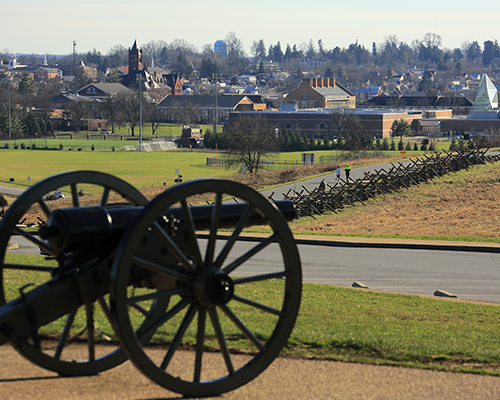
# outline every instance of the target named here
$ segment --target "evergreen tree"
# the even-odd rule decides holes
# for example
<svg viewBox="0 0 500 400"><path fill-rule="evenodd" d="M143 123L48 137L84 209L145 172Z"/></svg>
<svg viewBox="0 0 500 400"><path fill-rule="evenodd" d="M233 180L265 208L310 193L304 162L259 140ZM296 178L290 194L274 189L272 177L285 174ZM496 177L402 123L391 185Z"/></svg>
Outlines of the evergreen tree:
<svg viewBox="0 0 500 400"><path fill-rule="evenodd" d="M51 120L49 119L46 124L47 135L48 134L50 133L53 134L55 130L54 127L54 126Z"/></svg>
<svg viewBox="0 0 500 400"><path fill-rule="evenodd" d="M400 151L404 150L404 145L403 140L401 135L399 142L398 143L398 150Z"/></svg>
<svg viewBox="0 0 500 400"><path fill-rule="evenodd" d="M19 92L22 94L32 94L36 92L36 87L35 89L34 83L30 76L27 74L25 74L19 84Z"/></svg>
<svg viewBox="0 0 500 400"><path fill-rule="evenodd" d="M40 128L38 123L34 116L30 113L28 113L23 119L23 129L26 137L35 137L36 134L40 135Z"/></svg>
<svg viewBox="0 0 500 400"><path fill-rule="evenodd" d="M309 141L308 146L307 146L309 150L316 150L316 141L313 134L309 136Z"/></svg>
<svg viewBox="0 0 500 400"><path fill-rule="evenodd" d="M342 150L344 147L345 143L344 139L342 135L339 135L338 139L337 140L336 149Z"/></svg>
<svg viewBox="0 0 500 400"><path fill-rule="evenodd" d="M457 147L457 143L455 138L453 138L450 143L449 150L450 151L456 151Z"/></svg>
<svg viewBox="0 0 500 400"><path fill-rule="evenodd" d="M40 120L39 123L40 132L43 134L46 134L47 133L47 129L46 124L44 120Z"/></svg>
<svg viewBox="0 0 500 400"><path fill-rule="evenodd" d="M15 136L23 134L23 126L22 122L19 118L18 112L11 112L11 134ZM3 112L5 113L0 113L0 131L7 133L9 132L9 123L8 112Z"/></svg>

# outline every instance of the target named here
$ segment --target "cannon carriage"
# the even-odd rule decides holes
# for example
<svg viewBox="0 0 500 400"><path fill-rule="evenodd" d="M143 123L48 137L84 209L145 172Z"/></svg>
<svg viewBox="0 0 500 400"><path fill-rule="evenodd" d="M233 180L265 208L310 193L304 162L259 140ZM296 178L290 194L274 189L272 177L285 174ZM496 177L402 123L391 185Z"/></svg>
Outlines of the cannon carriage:
<svg viewBox="0 0 500 400"><path fill-rule="evenodd" d="M77 171L52 176L31 187L10 207L0 225L1 284L0 289L0 345L9 342L25 357L40 366L63 375L91 375L110 369L128 359L150 379L169 390L191 396L208 396L230 391L252 380L274 360L288 340L299 311L302 279L299 253L287 222L295 216L293 203L286 201L271 203L252 189L234 182L210 179L187 182L164 192L150 202L135 188L118 178L96 171ZM7 248L20 237L39 248L48 256L34 256L22 263ZM57 190L68 190L71 205L59 208L44 196ZM43 214L45 223L36 230L19 224L35 208ZM97 205L84 205L81 197L82 189L98 198ZM218 354L223 367L215 368L205 355L209 352ZM83 342L86 350L76 357L69 348L76 342ZM259 234L247 235L244 228L259 224ZM179 362L190 367L184 376L175 367ZM162 358L149 351L151 343L161 350ZM246 353L242 362L234 353ZM106 346L96 346L96 342L105 342Z"/></svg>

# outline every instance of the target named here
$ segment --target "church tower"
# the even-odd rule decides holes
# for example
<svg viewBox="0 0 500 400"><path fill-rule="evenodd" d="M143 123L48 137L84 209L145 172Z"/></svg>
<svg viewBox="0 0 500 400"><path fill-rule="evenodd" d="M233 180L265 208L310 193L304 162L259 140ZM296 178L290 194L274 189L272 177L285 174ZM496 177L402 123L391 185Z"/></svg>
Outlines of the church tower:
<svg viewBox="0 0 500 400"><path fill-rule="evenodd" d="M129 51L129 75L131 72L138 71L142 71L143 69L143 51L138 49L136 40L135 39L133 46Z"/></svg>

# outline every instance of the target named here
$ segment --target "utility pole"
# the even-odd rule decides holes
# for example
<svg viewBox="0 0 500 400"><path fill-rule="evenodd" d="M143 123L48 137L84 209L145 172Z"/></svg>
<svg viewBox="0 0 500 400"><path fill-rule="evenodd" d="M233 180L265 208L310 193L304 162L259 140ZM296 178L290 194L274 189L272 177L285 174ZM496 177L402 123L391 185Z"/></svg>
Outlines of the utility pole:
<svg viewBox="0 0 500 400"><path fill-rule="evenodd" d="M140 113L139 118L140 116L139 129L139 151L142 151L142 78L140 74L136 74L136 79L139 83L139 93L140 109Z"/></svg>
<svg viewBox="0 0 500 400"><path fill-rule="evenodd" d="M11 128L11 81L9 81L8 86L8 113L9 135L9 141L11 141L11 135L12 137Z"/></svg>
<svg viewBox="0 0 500 400"><path fill-rule="evenodd" d="M213 73L212 75L214 82L215 101L215 107L214 130L215 135L217 132L217 119L218 115L217 106L217 78L218 74L217 73Z"/></svg>

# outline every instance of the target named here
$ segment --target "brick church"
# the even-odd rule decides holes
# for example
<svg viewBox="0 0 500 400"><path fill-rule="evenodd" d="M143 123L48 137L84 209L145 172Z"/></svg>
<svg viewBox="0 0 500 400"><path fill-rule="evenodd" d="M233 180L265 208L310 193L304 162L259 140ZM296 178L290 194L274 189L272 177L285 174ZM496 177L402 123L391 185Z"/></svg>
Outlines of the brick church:
<svg viewBox="0 0 500 400"><path fill-rule="evenodd" d="M154 67L149 67L143 60L143 50L138 48L136 40L131 48L129 48L129 59L128 74L122 78L122 83L129 88L137 88L139 76L141 77L142 90L146 92L154 101L160 101L168 95L182 95L182 83L180 74L170 74L160 68Z"/></svg>

